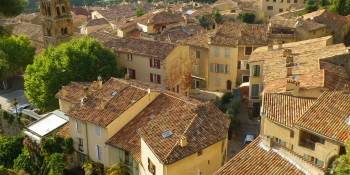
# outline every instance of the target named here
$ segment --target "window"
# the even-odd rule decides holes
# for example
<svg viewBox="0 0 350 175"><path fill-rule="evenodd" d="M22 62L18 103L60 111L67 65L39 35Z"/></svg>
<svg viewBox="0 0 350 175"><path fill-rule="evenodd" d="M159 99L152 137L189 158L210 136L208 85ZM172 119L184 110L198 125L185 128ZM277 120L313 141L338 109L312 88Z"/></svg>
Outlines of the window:
<svg viewBox="0 0 350 175"><path fill-rule="evenodd" d="M258 97L259 95L259 84L253 84L252 87L252 91L251 96L254 97Z"/></svg>
<svg viewBox="0 0 350 175"><path fill-rule="evenodd" d="M245 47L245 55L251 55L253 49L251 48L253 47Z"/></svg>
<svg viewBox="0 0 350 175"><path fill-rule="evenodd" d="M220 78L216 78L216 86L220 86Z"/></svg>
<svg viewBox="0 0 350 175"><path fill-rule="evenodd" d="M210 72L214 72L215 70L215 66L214 68L215 64L214 63L210 63Z"/></svg>
<svg viewBox="0 0 350 175"><path fill-rule="evenodd" d="M60 16L61 15L60 12L59 7L56 7L57 15Z"/></svg>
<svg viewBox="0 0 350 175"><path fill-rule="evenodd" d="M215 57L219 57L220 55L220 48L216 47L214 49L214 55Z"/></svg>
<svg viewBox="0 0 350 175"><path fill-rule="evenodd" d="M129 164L130 160L129 162L129 156L130 156L129 152L125 151L124 152L124 164L130 165Z"/></svg>
<svg viewBox="0 0 350 175"><path fill-rule="evenodd" d="M267 10L273 10L273 6L267 6Z"/></svg>
<svg viewBox="0 0 350 175"><path fill-rule="evenodd" d="M224 73L224 64L216 64L216 72L220 73Z"/></svg>
<svg viewBox="0 0 350 175"><path fill-rule="evenodd" d="M291 0L287 0L287 3L291 3Z"/></svg>
<svg viewBox="0 0 350 175"><path fill-rule="evenodd" d="M273 2L276 2L276 0L273 0Z"/></svg>
<svg viewBox="0 0 350 175"><path fill-rule="evenodd" d="M96 145L96 158L101 161L103 161L103 151L101 146L100 145Z"/></svg>
<svg viewBox="0 0 350 175"><path fill-rule="evenodd" d="M304 153L304 157L307 159L309 159L309 155Z"/></svg>
<svg viewBox="0 0 350 175"><path fill-rule="evenodd" d="M132 61L132 56L133 58L132 54L127 54L127 61Z"/></svg>
<svg viewBox="0 0 350 175"><path fill-rule="evenodd" d="M283 12L283 8L281 8L280 7L279 12Z"/></svg>
<svg viewBox="0 0 350 175"><path fill-rule="evenodd" d="M196 58L200 58L200 51L196 51Z"/></svg>
<svg viewBox="0 0 350 175"><path fill-rule="evenodd" d="M116 56L119 57L120 56L120 52L116 52Z"/></svg>
<svg viewBox="0 0 350 175"><path fill-rule="evenodd" d="M156 68L160 69L160 60L150 58L150 67Z"/></svg>
<svg viewBox="0 0 350 175"><path fill-rule="evenodd" d="M229 65L225 65L225 72L226 74L230 74L230 66Z"/></svg>
<svg viewBox="0 0 350 175"><path fill-rule="evenodd" d="M133 69L129 69L129 78L134 79L136 79L136 71Z"/></svg>
<svg viewBox="0 0 350 175"><path fill-rule="evenodd" d="M241 68L241 63L242 65L241 61L238 61L237 68L239 71Z"/></svg>
<svg viewBox="0 0 350 175"><path fill-rule="evenodd" d="M283 0L280 0L281 3L283 3Z"/></svg>
<svg viewBox="0 0 350 175"><path fill-rule="evenodd" d="M313 32L314 36L316 32L314 30Z"/></svg>
<svg viewBox="0 0 350 175"><path fill-rule="evenodd" d="M294 0L294 3L298 3L298 0Z"/></svg>
<svg viewBox="0 0 350 175"><path fill-rule="evenodd" d="M148 170L151 174L152 172L152 175L155 175L156 173L156 168L152 161L148 158Z"/></svg>
<svg viewBox="0 0 350 175"><path fill-rule="evenodd" d="M161 76L159 75L150 73L150 82L161 84Z"/></svg>
<svg viewBox="0 0 350 175"><path fill-rule="evenodd" d="M83 141L83 139L82 138L78 138L78 150L84 152Z"/></svg>
<svg viewBox="0 0 350 175"><path fill-rule="evenodd" d="M253 76L260 76L260 65L254 65L253 68Z"/></svg>
<svg viewBox="0 0 350 175"><path fill-rule="evenodd" d="M238 61L238 69L244 70L248 70L249 68L249 66L248 61Z"/></svg>
<svg viewBox="0 0 350 175"><path fill-rule="evenodd" d="M225 58L230 58L230 49L229 48L225 48Z"/></svg>
<svg viewBox="0 0 350 175"><path fill-rule="evenodd" d="M199 66L198 65L194 65L194 73L197 74L199 73Z"/></svg>
<svg viewBox="0 0 350 175"><path fill-rule="evenodd" d="M65 6L62 6L62 13L65 14L66 13Z"/></svg>
<svg viewBox="0 0 350 175"><path fill-rule="evenodd" d="M82 131L82 127L81 129L82 121L78 120L74 120L76 121L76 129L80 134Z"/></svg>
<svg viewBox="0 0 350 175"><path fill-rule="evenodd" d="M197 151L197 156L201 156L203 153L201 149L198 153Z"/></svg>
<svg viewBox="0 0 350 175"><path fill-rule="evenodd" d="M95 125L94 124L95 134L96 136L100 137L101 135L101 128L99 126Z"/></svg>
<svg viewBox="0 0 350 175"><path fill-rule="evenodd" d="M314 142L318 142L322 144L326 143L325 142L325 139L322 138L315 135L311 134L311 136L310 140Z"/></svg>
<svg viewBox="0 0 350 175"><path fill-rule="evenodd" d="M290 131L290 137L293 138L294 138L294 131Z"/></svg>
<svg viewBox="0 0 350 175"><path fill-rule="evenodd" d="M244 75L243 74L242 79L243 84L245 82L249 82L249 80L250 76L248 75Z"/></svg>

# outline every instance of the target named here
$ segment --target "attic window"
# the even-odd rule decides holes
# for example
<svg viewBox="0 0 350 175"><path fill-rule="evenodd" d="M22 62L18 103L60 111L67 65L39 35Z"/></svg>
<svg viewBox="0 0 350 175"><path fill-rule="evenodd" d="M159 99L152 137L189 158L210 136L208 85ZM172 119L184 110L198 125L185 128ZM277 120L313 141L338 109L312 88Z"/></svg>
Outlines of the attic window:
<svg viewBox="0 0 350 175"><path fill-rule="evenodd" d="M111 94L111 96L115 96L117 93L117 91L113 91Z"/></svg>
<svg viewBox="0 0 350 175"><path fill-rule="evenodd" d="M170 131L168 131L166 132L161 135L165 138L166 138L170 136L174 134Z"/></svg>
<svg viewBox="0 0 350 175"><path fill-rule="evenodd" d="M154 115L149 116L150 119L152 119L156 116Z"/></svg>

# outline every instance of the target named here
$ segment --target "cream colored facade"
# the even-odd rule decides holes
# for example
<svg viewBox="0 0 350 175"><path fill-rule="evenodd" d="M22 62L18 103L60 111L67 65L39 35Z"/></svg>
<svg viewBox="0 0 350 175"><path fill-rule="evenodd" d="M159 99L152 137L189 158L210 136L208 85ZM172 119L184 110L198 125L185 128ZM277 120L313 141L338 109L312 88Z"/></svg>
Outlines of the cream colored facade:
<svg viewBox="0 0 350 175"><path fill-rule="evenodd" d="M109 26L109 24L98 25L94 26L86 26L86 24L84 25L82 25L80 29L80 33L83 34L87 35L91 33L101 29Z"/></svg>
<svg viewBox="0 0 350 175"><path fill-rule="evenodd" d="M285 12L289 10L289 6L292 4L304 4L304 0L259 0L261 1L257 2L259 9L260 9L259 16L262 19L268 19L275 15L279 13Z"/></svg>
<svg viewBox="0 0 350 175"><path fill-rule="evenodd" d="M209 55L209 51L207 48L203 48L194 46L189 46L191 58L195 60L194 65L193 64L194 68L192 76L192 87L190 88L194 89L198 88L201 89L205 89L209 86L207 85L208 81L209 65L208 66ZM197 67L194 66L199 66Z"/></svg>
<svg viewBox="0 0 350 175"><path fill-rule="evenodd" d="M298 28L297 26L296 31L298 34L298 39L299 41L304 40L312 39L327 36L326 29L327 31L326 27L318 29L312 31L308 31L303 29L299 27Z"/></svg>
<svg viewBox="0 0 350 175"><path fill-rule="evenodd" d="M226 139L215 144L202 150L202 152L193 154L171 164L163 165L152 152L142 138L141 143L141 160L144 167L140 168L140 175L153 175L148 169L147 164L148 166L148 159L155 165L155 169L156 175L176 175L189 173L205 175L211 175L223 165L227 160L227 139ZM221 150L221 154L217 154L218 150Z"/></svg>

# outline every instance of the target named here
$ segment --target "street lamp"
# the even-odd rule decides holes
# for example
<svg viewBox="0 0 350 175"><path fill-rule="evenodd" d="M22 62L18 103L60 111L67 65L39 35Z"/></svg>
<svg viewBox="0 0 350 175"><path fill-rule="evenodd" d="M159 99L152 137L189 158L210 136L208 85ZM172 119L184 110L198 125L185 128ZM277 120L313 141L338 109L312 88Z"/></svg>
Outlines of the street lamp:
<svg viewBox="0 0 350 175"><path fill-rule="evenodd" d="M15 97L12 103L15 107L16 109L16 116L18 116L17 108L18 102L16 99Z"/></svg>

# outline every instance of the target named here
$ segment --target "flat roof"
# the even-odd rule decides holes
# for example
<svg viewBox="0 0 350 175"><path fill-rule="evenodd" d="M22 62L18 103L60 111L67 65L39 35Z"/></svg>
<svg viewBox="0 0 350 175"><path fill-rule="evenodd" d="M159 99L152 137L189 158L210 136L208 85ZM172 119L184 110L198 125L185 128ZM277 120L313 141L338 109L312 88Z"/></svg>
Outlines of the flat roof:
<svg viewBox="0 0 350 175"><path fill-rule="evenodd" d="M34 132L39 135L42 136L44 136L54 130L66 123L69 121L53 113L52 113L47 116L27 127L30 131Z"/></svg>

